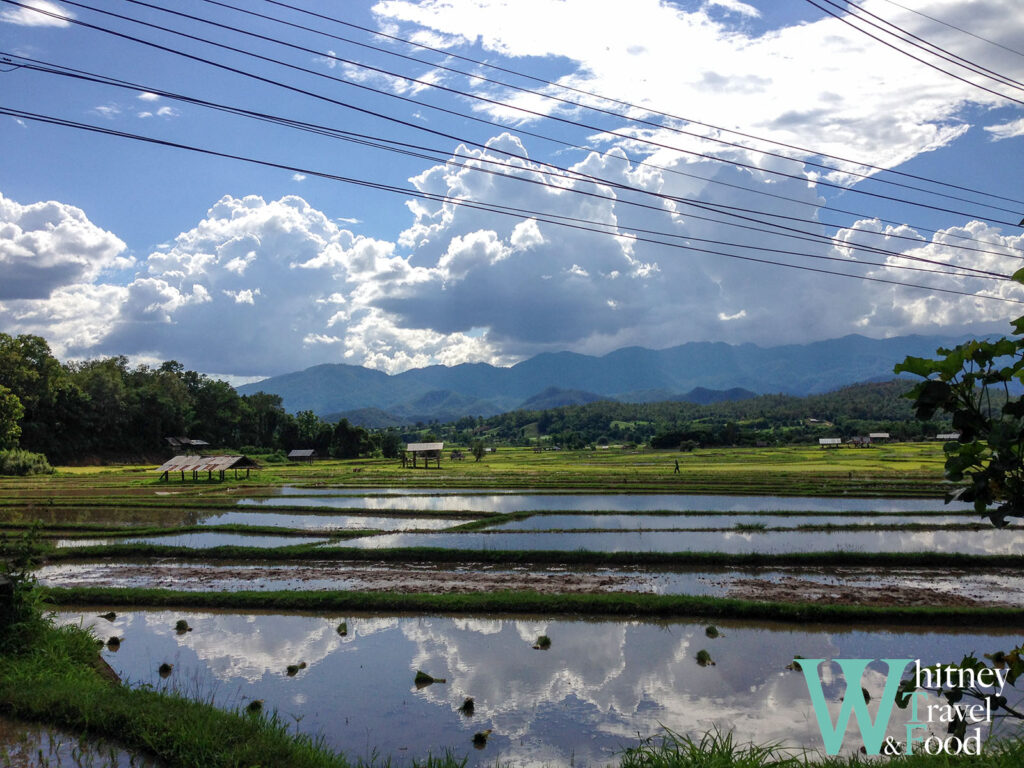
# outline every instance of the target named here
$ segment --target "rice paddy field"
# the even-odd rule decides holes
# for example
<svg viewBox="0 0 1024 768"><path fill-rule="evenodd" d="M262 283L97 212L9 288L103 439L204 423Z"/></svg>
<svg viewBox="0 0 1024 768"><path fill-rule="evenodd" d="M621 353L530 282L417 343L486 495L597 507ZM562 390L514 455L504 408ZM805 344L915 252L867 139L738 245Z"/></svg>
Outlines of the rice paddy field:
<svg viewBox="0 0 1024 768"><path fill-rule="evenodd" d="M788 668L796 655L808 658L912 658L931 665L1020 646L1024 629L1024 526L995 529L966 505L945 502L941 445L930 443L833 450L799 447L667 452L606 450L566 452L501 449L479 461L448 461L428 470L381 459L263 467L248 477L160 479L151 466L61 468L54 476L0 480L0 530L10 541L34 529L45 550L34 575L50 596L60 624L88 627L103 644L102 657L125 685L174 693L242 712L252 703L353 761L410 765L442 753L468 765L619 765L626 751L668 732L699 738L710 731L732 734L739 741L821 752L822 740L803 676ZM862 680L865 690L881 695L886 667L877 661ZM998 721L985 727L985 739L1014 735L1013 723ZM828 686L829 706L838 711L844 690ZM851 723L846 746L855 753L859 734ZM889 727L898 734L906 723L894 716ZM715 663L697 663L701 650ZM436 681L420 685L418 671Z"/></svg>

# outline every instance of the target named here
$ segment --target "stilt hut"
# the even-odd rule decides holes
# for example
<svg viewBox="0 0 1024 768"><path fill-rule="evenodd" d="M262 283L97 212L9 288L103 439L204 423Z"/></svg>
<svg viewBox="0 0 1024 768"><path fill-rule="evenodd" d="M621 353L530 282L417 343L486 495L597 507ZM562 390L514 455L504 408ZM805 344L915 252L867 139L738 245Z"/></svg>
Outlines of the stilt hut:
<svg viewBox="0 0 1024 768"><path fill-rule="evenodd" d="M414 468L418 466L418 459L422 459L424 468L429 468L431 462L434 462L439 469L444 446L444 442L435 442L433 443L411 443L407 444L403 458L403 466L408 466L411 458L411 464Z"/></svg>
<svg viewBox="0 0 1024 768"><path fill-rule="evenodd" d="M245 469L245 477L248 478L251 469L259 469L260 465L250 458L243 456L176 456L166 462L155 471L161 473L161 479L167 481L172 473L179 474L184 482L186 473L191 473L193 480L198 480L201 473L206 471L208 479L213 479L213 474L217 471L219 480L224 480L227 471L233 471L236 480L239 476L239 470Z"/></svg>

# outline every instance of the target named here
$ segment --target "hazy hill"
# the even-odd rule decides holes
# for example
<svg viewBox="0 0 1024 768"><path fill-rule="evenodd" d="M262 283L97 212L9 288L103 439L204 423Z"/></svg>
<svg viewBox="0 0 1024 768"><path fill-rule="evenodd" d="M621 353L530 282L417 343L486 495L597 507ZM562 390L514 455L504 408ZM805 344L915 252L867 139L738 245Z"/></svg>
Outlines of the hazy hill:
<svg viewBox="0 0 1024 768"><path fill-rule="evenodd" d="M907 336L881 340L852 335L838 339L807 344L770 347L704 342L690 343L667 349L624 348L599 357L567 352L542 354L506 369L483 364L465 364L451 367L433 366L392 375L352 365L325 364L237 388L242 395L262 391L279 394L287 411L311 410L322 416L348 414L375 408L374 419L406 423L502 413L521 407L535 408L589 401L583 398L646 402L668 400L715 401L702 391L744 391L712 398L729 400L754 394L781 393L801 396L827 392L851 383L891 378L893 366L907 355L933 356L937 347L954 345L963 339L956 337ZM568 395L551 395L552 388ZM537 404L525 405L532 398L538 398ZM557 404L558 397L570 398Z"/></svg>

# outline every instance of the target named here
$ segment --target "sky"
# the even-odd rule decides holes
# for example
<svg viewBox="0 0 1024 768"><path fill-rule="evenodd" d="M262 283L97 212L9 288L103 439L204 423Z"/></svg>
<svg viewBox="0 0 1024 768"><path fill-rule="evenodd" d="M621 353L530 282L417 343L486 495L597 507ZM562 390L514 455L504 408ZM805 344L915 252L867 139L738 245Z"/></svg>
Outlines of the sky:
<svg viewBox="0 0 1024 768"><path fill-rule="evenodd" d="M0 333L42 335L62 360L124 355L138 365L170 360L238 383L327 363L363 365L389 373L436 364L511 364L542 352L568 350L598 356L627 345L660 349L696 340L774 345L862 335L1004 333L1024 309L1024 288L1006 278L1024 266L1024 83L1024 20L1014 0L859 0L853 5L822 0L519 0L390 0L336 3L319 0L0 0Z"/></svg>

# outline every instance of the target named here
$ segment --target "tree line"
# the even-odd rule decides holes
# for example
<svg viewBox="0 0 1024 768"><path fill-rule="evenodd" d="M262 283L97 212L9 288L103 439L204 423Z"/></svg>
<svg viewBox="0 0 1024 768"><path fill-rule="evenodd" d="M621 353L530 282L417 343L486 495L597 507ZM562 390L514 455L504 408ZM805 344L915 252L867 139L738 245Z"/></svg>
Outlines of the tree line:
<svg viewBox="0 0 1024 768"><path fill-rule="evenodd" d="M239 395L229 383L188 369L174 360L152 367L145 365L131 366L124 356L68 363L57 361L44 338L32 335L11 336L0 332L0 448L19 448L44 454L51 462L64 463L94 457L125 458L164 455L169 446L165 438L183 436L206 441L213 447L252 453L314 448L321 455L349 458L365 455L399 456L403 438L393 430L372 432L343 420L330 424L308 410L294 415L286 412L278 395L263 393Z"/></svg>
<svg viewBox="0 0 1024 768"><path fill-rule="evenodd" d="M608 401L541 410L518 410L487 418L467 417L445 424L419 424L403 429L369 430L343 419L333 423L308 410L290 414L283 408L281 396L261 392L240 396L229 383L187 369L173 359L157 366L131 365L124 356L64 363L55 358L44 338L32 335L11 336L0 332L0 448L19 448L43 454L56 464L96 458L160 457L168 452L167 436L186 436L208 442L213 449L263 453L305 448L339 458L366 456L398 457L406 442L439 440L464 446L535 445L572 449L604 444L648 445L660 449L812 442L823 436L849 437L887 431L897 440L923 439L951 429L949 416L940 413L927 421L916 420L913 405L904 396L911 385L903 380L850 386L827 394L804 397L773 395L707 405L679 402L625 403Z"/></svg>
<svg viewBox="0 0 1024 768"><path fill-rule="evenodd" d="M424 426L443 439L465 443L482 438L496 444L556 446L569 449L605 444L647 445L667 449L740 445L808 443L827 436L846 438L887 431L896 440L921 440L951 430L950 419L940 414L927 421L916 420L912 403L905 396L912 385L902 379L885 382L852 385L829 393L809 396L771 395L705 405L677 401L642 403L607 401L542 410L518 410L486 418L466 418L444 425L433 423Z"/></svg>

